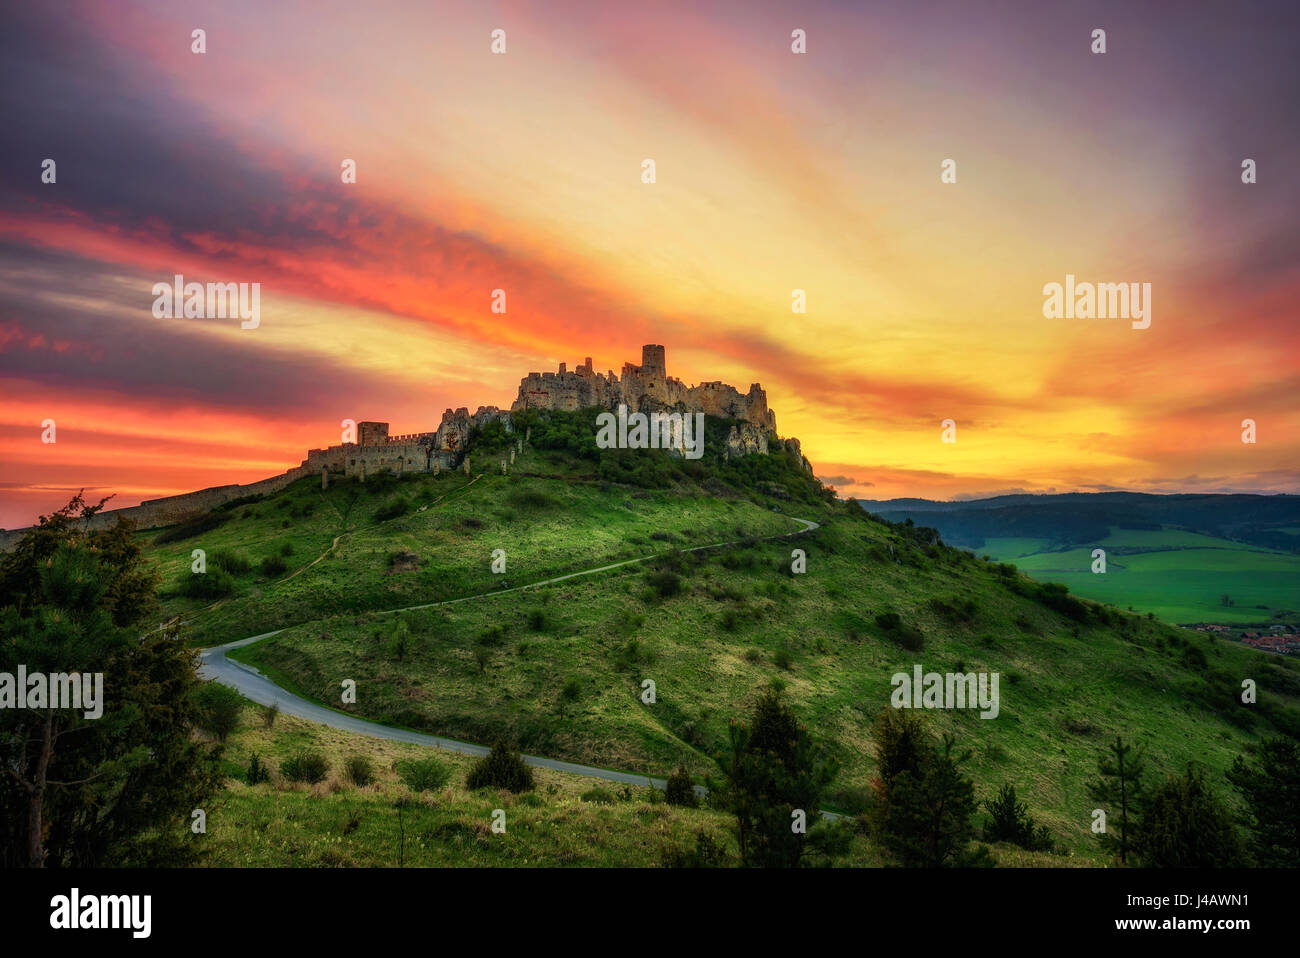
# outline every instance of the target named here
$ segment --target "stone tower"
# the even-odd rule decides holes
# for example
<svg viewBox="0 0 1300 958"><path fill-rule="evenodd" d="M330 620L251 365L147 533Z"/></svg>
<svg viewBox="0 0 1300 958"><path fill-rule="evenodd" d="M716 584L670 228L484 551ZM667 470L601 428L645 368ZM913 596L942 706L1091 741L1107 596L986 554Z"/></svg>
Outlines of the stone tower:
<svg viewBox="0 0 1300 958"><path fill-rule="evenodd" d="M385 422L362 421L358 425L358 445L364 447L384 445L388 443L389 424Z"/></svg>
<svg viewBox="0 0 1300 958"><path fill-rule="evenodd" d="M642 356L641 371L647 380L662 383L666 378L665 348L661 345L644 345L642 349Z"/></svg>

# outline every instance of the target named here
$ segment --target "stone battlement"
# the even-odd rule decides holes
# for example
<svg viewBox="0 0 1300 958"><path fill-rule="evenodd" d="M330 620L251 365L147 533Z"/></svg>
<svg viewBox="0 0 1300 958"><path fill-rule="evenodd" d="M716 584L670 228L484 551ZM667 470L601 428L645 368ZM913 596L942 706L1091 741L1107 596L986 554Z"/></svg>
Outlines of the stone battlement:
<svg viewBox="0 0 1300 958"><path fill-rule="evenodd" d="M575 371L567 371L566 364L560 364L559 372L531 372L521 382L518 395L510 410L551 409L566 411L594 407L613 410L623 403L633 412L673 411L694 412L740 420L770 432L776 431L775 414L767 407L767 396L759 383L753 383L747 395L720 381L708 381L692 387L667 374L664 346L644 345L641 365L625 363L621 375L595 373L590 356Z"/></svg>

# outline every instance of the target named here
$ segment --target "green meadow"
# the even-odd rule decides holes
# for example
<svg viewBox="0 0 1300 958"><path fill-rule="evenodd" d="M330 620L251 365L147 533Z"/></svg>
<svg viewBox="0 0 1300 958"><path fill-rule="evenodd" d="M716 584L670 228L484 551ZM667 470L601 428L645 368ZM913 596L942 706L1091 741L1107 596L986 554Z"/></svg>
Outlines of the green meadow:
<svg viewBox="0 0 1300 958"><path fill-rule="evenodd" d="M481 743L503 735L533 754L664 776L678 763L702 776L757 689L780 681L797 711L842 763L831 804L850 812L865 809L875 768L870 722L890 702L891 677L920 663L926 671L1000 673L1000 715L988 721L969 710L931 713L935 730L952 730L973 753L967 769L986 790L1013 783L1066 849L1085 856L1095 847L1086 825L1091 806L1084 790L1104 745L1119 733L1147 745L1156 774L1172 773L1193 760L1220 776L1268 725L1264 713L1290 723L1300 682L1294 663L1116 611L1111 620L1079 622L1010 590L993 567L957 552L926 553L863 520L830 519L821 530L789 541L761 542L685 556L670 553L647 569L630 567L530 592L396 615L338 616L296 628L234 653L300 695L371 719ZM1273 711L1257 714L1236 703L1236 689L1249 676L1267 689ZM921 649L899 648L900 637L876 624L883 612L895 612L921 636ZM807 550L810 572L800 577L787 572L792 545ZM358 682L358 703L344 707L337 692L346 677ZM655 682L656 702L647 705L640 696L646 679Z"/></svg>
<svg viewBox="0 0 1300 958"><path fill-rule="evenodd" d="M1046 539L1016 538L989 538L980 551L999 561L1010 562L1034 578L1065 583L1074 593L1124 608L1153 613L1167 622L1259 625L1273 620L1293 623L1300 614L1300 555L1177 529L1145 530L1112 529L1110 535L1095 546L1106 550L1106 573L1092 573L1091 547L1048 552L1052 544ZM1232 604L1222 602L1226 594Z"/></svg>

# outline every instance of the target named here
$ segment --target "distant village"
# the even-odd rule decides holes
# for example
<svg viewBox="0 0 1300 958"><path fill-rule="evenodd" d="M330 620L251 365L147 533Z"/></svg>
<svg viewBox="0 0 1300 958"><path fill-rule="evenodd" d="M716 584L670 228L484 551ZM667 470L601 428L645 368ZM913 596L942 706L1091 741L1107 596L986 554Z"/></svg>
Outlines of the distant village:
<svg viewBox="0 0 1300 958"><path fill-rule="evenodd" d="M1258 650L1284 655L1300 655L1300 633L1287 632L1285 626L1275 624L1265 631L1249 630L1224 625L1198 624L1190 627L1197 631L1216 635L1240 642Z"/></svg>

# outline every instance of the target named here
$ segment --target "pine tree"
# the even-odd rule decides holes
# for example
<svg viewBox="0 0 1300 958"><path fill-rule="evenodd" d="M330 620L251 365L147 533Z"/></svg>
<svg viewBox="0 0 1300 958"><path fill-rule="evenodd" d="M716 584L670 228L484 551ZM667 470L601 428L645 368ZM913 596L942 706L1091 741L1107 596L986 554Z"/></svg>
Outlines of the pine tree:
<svg viewBox="0 0 1300 958"><path fill-rule="evenodd" d="M985 863L988 856L972 855L967 847L976 834L972 819L977 809L973 781L961 773L960 767L969 756L969 752L954 754L955 738L946 733L940 746L927 752L918 771L906 770L897 773L890 784L880 818L882 844L906 867L946 867Z"/></svg>
<svg viewBox="0 0 1300 958"><path fill-rule="evenodd" d="M82 709L0 709L0 762L9 772L0 781L0 864L72 867L184 864L193 860L199 847L184 826L190 810L204 805L220 779L216 752L191 739L197 713L193 700L197 655L177 638L155 630L140 636L140 629L154 608L156 573L146 562L127 522L91 532L84 521L98 510L77 498L29 532L0 563L0 592L7 606L0 611L0 671L13 673L20 664L30 672L104 674L102 717L87 720Z"/></svg>
<svg viewBox="0 0 1300 958"><path fill-rule="evenodd" d="M1103 833L1103 840L1109 841L1118 847L1121 862L1126 863L1132 843L1132 825L1131 821L1142 793L1142 779L1145 769L1144 750L1135 751L1133 746L1124 744L1121 736L1117 735L1114 745L1109 746L1109 754L1103 754L1098 761L1099 778L1088 785L1088 795L1092 800L1118 807L1120 811L1120 825L1118 841L1109 832Z"/></svg>
<svg viewBox="0 0 1300 958"><path fill-rule="evenodd" d="M910 772L914 775L920 775L932 747L930 735L920 715L910 710L885 707L878 717L873 730L879 769L881 797L887 800L887 794L897 776L903 772Z"/></svg>
<svg viewBox="0 0 1300 958"><path fill-rule="evenodd" d="M1250 765L1239 755L1227 775L1228 779L1246 800L1250 813L1253 835L1250 843L1258 865L1265 867L1300 867L1300 748L1294 740L1279 737L1265 742L1259 747L1257 764Z"/></svg>
<svg viewBox="0 0 1300 958"><path fill-rule="evenodd" d="M738 841L742 864L753 867L797 867L805 849L805 834L794 831L795 812L802 811L809 828L816 821L821 795L836 773L835 761L826 759L815 749L806 729L785 705L778 690L767 688L757 700L750 727L733 722L730 729L730 750L716 759L727 780L723 798L737 818Z"/></svg>
<svg viewBox="0 0 1300 958"><path fill-rule="evenodd" d="M1182 777L1171 777L1152 791L1144 802L1140 824L1133 839L1133 848L1144 866L1159 868L1209 868L1240 867L1247 863L1244 849L1233 825L1230 810L1210 791L1202 772L1189 765Z"/></svg>
<svg viewBox="0 0 1300 958"><path fill-rule="evenodd" d="M1006 841L1028 850L1049 850L1052 844L1046 828L1035 823L1025 803L1018 800L1014 786L1004 783L995 798L984 803L991 817L983 830L983 840L990 842Z"/></svg>

